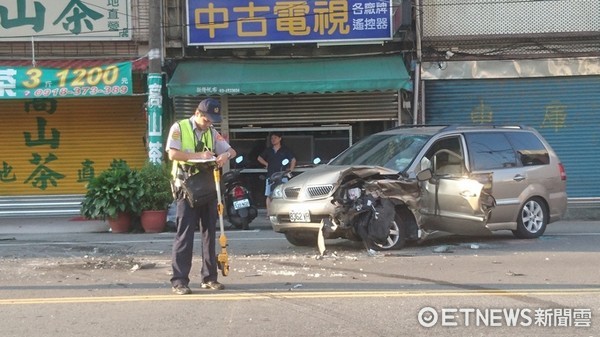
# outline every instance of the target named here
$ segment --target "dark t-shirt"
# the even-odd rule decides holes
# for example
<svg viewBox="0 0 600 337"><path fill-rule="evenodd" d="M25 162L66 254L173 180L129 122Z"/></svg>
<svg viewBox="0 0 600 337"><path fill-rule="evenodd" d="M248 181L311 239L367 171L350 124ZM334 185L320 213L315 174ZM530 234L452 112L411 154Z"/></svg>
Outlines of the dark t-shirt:
<svg viewBox="0 0 600 337"><path fill-rule="evenodd" d="M279 151L275 152L272 147L268 147L262 152L260 156L267 161L268 165L267 170L267 176L270 177L273 173L285 170L289 168L290 164L295 157L291 150L284 145L281 145ZM291 162L287 164L288 165L283 166L282 161L287 158Z"/></svg>

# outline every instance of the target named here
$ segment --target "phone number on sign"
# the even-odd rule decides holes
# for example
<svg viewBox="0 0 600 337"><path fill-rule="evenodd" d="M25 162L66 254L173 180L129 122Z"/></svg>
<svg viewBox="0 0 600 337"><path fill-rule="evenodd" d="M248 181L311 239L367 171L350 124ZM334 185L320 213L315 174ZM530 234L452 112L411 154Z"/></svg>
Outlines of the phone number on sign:
<svg viewBox="0 0 600 337"><path fill-rule="evenodd" d="M53 97L76 96L85 96L108 95L123 95L128 93L129 89L127 86L104 86L104 88L100 88L96 86L85 87L65 88L43 89L38 89L34 91L34 97Z"/></svg>

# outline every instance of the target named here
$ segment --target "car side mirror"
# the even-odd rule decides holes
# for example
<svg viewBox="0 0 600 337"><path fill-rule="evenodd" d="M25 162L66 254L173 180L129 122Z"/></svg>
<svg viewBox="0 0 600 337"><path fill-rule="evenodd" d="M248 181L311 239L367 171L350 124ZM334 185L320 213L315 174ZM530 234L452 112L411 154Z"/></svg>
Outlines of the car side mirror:
<svg viewBox="0 0 600 337"><path fill-rule="evenodd" d="M426 181L430 180L433 176L432 170L429 168L428 168L421 171L417 174L417 180L420 181Z"/></svg>

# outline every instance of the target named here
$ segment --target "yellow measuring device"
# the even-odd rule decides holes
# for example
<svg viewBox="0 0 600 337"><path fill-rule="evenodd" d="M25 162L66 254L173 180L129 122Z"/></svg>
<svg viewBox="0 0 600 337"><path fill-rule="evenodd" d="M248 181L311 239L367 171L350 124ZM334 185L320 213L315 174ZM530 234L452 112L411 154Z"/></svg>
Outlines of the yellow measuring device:
<svg viewBox="0 0 600 337"><path fill-rule="evenodd" d="M217 207L219 219L220 227L220 232L219 243L221 247L221 252L218 254L217 259L218 268L221 270L223 276L227 276L229 272L229 266L227 248L227 239L225 233L223 220L223 216L224 206L222 202L221 192L220 185L220 175L219 168L215 165L214 172L214 179L216 188L218 203Z"/></svg>

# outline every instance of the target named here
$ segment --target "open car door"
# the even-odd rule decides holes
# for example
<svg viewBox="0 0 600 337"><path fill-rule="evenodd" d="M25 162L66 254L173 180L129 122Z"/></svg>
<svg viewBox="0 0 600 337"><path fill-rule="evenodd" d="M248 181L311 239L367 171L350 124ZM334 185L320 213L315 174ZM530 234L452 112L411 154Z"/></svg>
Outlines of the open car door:
<svg viewBox="0 0 600 337"><path fill-rule="evenodd" d="M494 200L490 193L492 185L492 173L471 175L467 172L464 163L464 157L450 150L443 149L438 151L433 155L432 166L433 175L431 179L424 181L421 185L421 200L419 212L420 216L419 223L420 227L426 230L438 230L456 234L471 235L489 234L491 232L486 227L491 209L495 204Z"/></svg>

